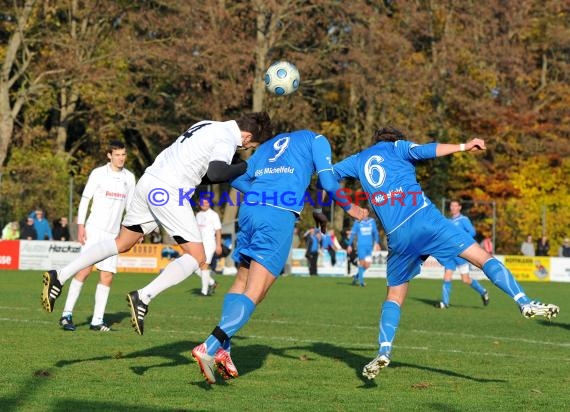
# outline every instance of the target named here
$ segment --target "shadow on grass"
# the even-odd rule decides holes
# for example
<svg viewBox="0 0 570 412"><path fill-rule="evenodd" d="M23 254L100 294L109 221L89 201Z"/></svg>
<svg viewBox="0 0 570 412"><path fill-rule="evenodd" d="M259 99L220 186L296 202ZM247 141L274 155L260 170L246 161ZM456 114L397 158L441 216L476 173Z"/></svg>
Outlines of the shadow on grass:
<svg viewBox="0 0 570 412"><path fill-rule="evenodd" d="M119 324L125 319L130 319L130 312L123 311L125 312L119 312L107 314L105 316L105 320L107 324L111 326L115 324ZM91 318L89 318L89 321L91 321Z"/></svg>
<svg viewBox="0 0 570 412"><path fill-rule="evenodd" d="M116 325L121 323L125 319L130 317L130 312L117 312L115 313L105 314L105 323L110 326ZM89 326L92 320L92 316L88 316L84 322L76 322L75 325L77 327L85 326Z"/></svg>
<svg viewBox="0 0 570 412"><path fill-rule="evenodd" d="M554 319L555 320L539 320L538 323L546 327L556 327L561 328L566 330L570 330L570 324L566 323L562 323L558 322Z"/></svg>
<svg viewBox="0 0 570 412"><path fill-rule="evenodd" d="M106 361L116 359L122 359L157 358L166 359L163 362L148 366L133 366L129 368L137 375L142 375L152 368L173 367L191 363L189 357L181 354L185 352L187 353L200 343L187 341L179 341L172 343L137 351L126 354L120 352L110 355L71 360L60 360L54 365L59 368L85 362L89 362Z"/></svg>
<svg viewBox="0 0 570 412"><path fill-rule="evenodd" d="M188 289L187 292L194 296L207 299L212 297L214 295L203 295L201 292L201 287L196 288Z"/></svg>
<svg viewBox="0 0 570 412"><path fill-rule="evenodd" d="M44 405L41 410L70 411L134 411L141 412L170 411L180 411L185 409L160 407L160 408L147 407L140 405L127 405L119 403L90 401L86 402L70 398L68 399L59 399L55 400L53 405ZM19 391L11 396L0 397L0 411L5 412L9 412L25 410L29 410L28 400L35 397L37 392L41 389L44 384L49 382L52 378L55 372L50 369L41 369L35 371L18 390Z"/></svg>
<svg viewBox="0 0 570 412"><path fill-rule="evenodd" d="M392 368L406 367L440 374L457 378L460 378L480 383L504 383L508 381L501 379L493 379L479 378L455 372L450 370L418 365L402 362L391 362L389 367Z"/></svg>
<svg viewBox="0 0 570 412"><path fill-rule="evenodd" d="M434 310L439 308L439 300L428 299L415 297L408 297L408 299L410 299L418 301L434 308ZM480 309L484 309L484 306L465 305L459 304L450 304L450 309L457 308L461 308Z"/></svg>
<svg viewBox="0 0 570 412"><path fill-rule="evenodd" d="M330 358L337 362L344 362L347 366L355 371L356 378L362 382L361 388L376 388L378 384L373 380L369 380L362 375L362 369L371 359L354 353L349 349L327 343L317 342L306 346L296 346L283 349L285 351L290 349L299 350L305 350L310 351L320 356ZM287 356L290 358L305 362L306 359L298 357Z"/></svg>
<svg viewBox="0 0 570 412"><path fill-rule="evenodd" d="M175 411L189 411L193 409L170 408L160 407L155 408L141 405L126 405L121 403L117 403L101 401L80 401L73 399L59 399L51 405L49 410L60 411L80 411L84 412L89 411L116 411L151 412L166 411L164 412ZM7 412L16 411L25 406L24 403L17 399L8 398L6 399L0 398L0 410Z"/></svg>
<svg viewBox="0 0 570 412"><path fill-rule="evenodd" d="M363 350L360 348L348 349L325 343L315 343L306 346L286 348L288 349L303 350L308 350L323 357L327 357L339 361L346 363L351 369L355 370L356 375L364 384L360 387L367 388L376 387L377 385L374 380L369 380L361 374L363 367L373 359L354 354L351 350ZM501 383L507 381L499 379L492 379L480 378L455 372L450 370L431 367L401 362L392 362L388 368L395 368L404 367L416 369L444 375L473 381L481 383Z"/></svg>

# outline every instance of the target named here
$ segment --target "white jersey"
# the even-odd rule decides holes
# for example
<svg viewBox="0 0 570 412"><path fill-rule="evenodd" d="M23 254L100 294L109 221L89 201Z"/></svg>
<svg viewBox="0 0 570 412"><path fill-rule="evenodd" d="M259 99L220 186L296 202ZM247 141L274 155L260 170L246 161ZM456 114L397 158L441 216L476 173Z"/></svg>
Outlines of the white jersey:
<svg viewBox="0 0 570 412"><path fill-rule="evenodd" d="M196 214L196 220L201 233L202 239L204 243L208 242L210 243L215 242L215 235L216 231L222 228L220 219L218 213L211 209L205 211L201 211Z"/></svg>
<svg viewBox="0 0 570 412"><path fill-rule="evenodd" d="M223 161L229 165L238 147L242 144L241 132L235 120L225 122L211 121L202 121L191 126L187 131L177 138L175 142L159 154L152 165L144 171L173 188L180 189L189 189L197 187L207 172L208 166L211 161Z"/></svg>
<svg viewBox="0 0 570 412"><path fill-rule="evenodd" d="M78 224L85 224L106 232L115 234L119 233L121 220L126 206L130 203L134 195L135 183L135 177L131 172L124 168L120 171L113 171L109 162L108 164L94 169L89 176L87 184L83 192L78 213ZM92 198L91 210L88 219L86 220L88 205Z"/></svg>

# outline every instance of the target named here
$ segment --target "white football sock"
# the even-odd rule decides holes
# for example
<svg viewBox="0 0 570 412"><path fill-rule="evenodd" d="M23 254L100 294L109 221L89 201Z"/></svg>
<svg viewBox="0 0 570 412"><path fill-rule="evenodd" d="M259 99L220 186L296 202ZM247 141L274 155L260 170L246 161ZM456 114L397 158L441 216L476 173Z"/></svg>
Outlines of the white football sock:
<svg viewBox="0 0 570 412"><path fill-rule="evenodd" d="M200 270L201 282L202 285L201 292L204 296L205 295L207 294L210 283L211 278L209 269L205 269L207 270Z"/></svg>
<svg viewBox="0 0 570 412"><path fill-rule="evenodd" d="M95 297L95 302L93 316L91 321L91 325L99 325L103 323L105 309L107 303L110 290L110 287L99 283L96 288Z"/></svg>
<svg viewBox="0 0 570 412"><path fill-rule="evenodd" d="M73 278L70 284L68 291L67 297L62 315L62 316L72 315L73 310L82 289L83 284L84 283L74 278Z"/></svg>
<svg viewBox="0 0 570 412"><path fill-rule="evenodd" d="M107 258L118 254L118 250L114 239L107 239L109 240L104 240L89 247L82 251L78 257L63 268L58 271L58 280L63 284L70 278L83 269L101 261Z"/></svg>
<svg viewBox="0 0 570 412"><path fill-rule="evenodd" d="M151 300L163 291L181 282L187 278L198 269L199 266L197 261L190 254L183 254L182 256L169 263L162 272L162 273L146 286L138 291L141 301L148 305Z"/></svg>

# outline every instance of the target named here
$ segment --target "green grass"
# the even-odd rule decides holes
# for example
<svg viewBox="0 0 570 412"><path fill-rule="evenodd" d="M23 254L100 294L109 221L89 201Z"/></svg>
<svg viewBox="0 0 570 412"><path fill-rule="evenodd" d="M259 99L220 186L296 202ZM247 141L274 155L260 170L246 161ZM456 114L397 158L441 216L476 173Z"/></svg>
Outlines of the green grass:
<svg viewBox="0 0 570 412"><path fill-rule="evenodd" d="M219 276L218 294L210 298L198 297L199 279L195 276L167 291L152 302L142 338L131 330L125 292L144 286L153 276L121 274L115 280L107 309L107 320L114 322L115 333L95 333L88 329L97 274L88 279L74 316L78 331L65 333L57 325L67 290L49 315L40 306L41 273L28 271L1 272L0 328L0 411L108 410L125 411L233 410L238 411L410 411L489 411L502 410L555 411L570 410L570 325L565 303L570 295L570 284L524 283L528 295L562 305L562 314L553 322L523 319L512 301L486 281L491 294L491 306L484 308L475 292L455 281L450 310L440 311L431 306L440 297L440 281L413 280L395 343L392 364L372 382L361 377L362 366L376 355L379 309L385 295L384 279L368 279L366 288L351 287L348 279L284 277L277 282L245 328L233 340L232 355L241 375L237 380L207 386L190 356L191 349L208 335L218 321L223 295L234 279Z"/></svg>

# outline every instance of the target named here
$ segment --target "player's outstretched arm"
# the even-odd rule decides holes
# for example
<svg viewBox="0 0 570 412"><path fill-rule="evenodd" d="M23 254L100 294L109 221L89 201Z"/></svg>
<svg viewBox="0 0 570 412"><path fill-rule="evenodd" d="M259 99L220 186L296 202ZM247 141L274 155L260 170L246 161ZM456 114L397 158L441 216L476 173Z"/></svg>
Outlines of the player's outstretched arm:
<svg viewBox="0 0 570 412"><path fill-rule="evenodd" d="M368 209L362 208L354 204L351 204L350 208L345 211L349 214L348 215L359 221L367 217L369 213Z"/></svg>
<svg viewBox="0 0 570 412"><path fill-rule="evenodd" d="M445 144L441 143L437 144L436 151L436 157L440 157L445 156L459 152L467 151L472 152L482 151L486 149L485 143L483 139L475 138L467 143L457 144Z"/></svg>

